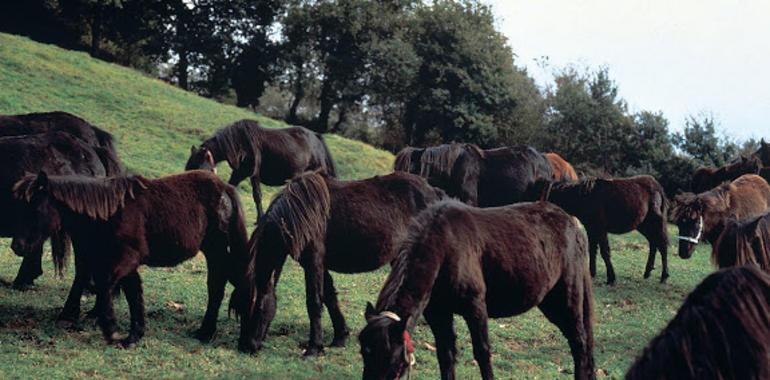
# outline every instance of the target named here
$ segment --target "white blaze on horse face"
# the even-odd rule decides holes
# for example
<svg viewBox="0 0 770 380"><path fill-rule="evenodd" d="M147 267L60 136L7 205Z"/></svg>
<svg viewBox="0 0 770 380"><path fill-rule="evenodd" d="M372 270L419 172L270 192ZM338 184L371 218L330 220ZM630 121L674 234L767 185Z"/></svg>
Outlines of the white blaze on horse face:
<svg viewBox="0 0 770 380"><path fill-rule="evenodd" d="M698 225L698 231L696 236L695 237L683 236L676 237L680 240L692 243L693 244L698 244L702 235L704 226L703 217L701 216L703 215L699 216Z"/></svg>

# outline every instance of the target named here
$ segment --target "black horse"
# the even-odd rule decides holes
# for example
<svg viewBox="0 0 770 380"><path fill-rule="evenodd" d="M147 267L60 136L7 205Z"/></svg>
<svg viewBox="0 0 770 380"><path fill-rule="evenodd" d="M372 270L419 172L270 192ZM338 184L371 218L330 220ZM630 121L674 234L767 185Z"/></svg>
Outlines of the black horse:
<svg viewBox="0 0 770 380"><path fill-rule="evenodd" d="M553 170L546 156L529 146L508 147L484 150L472 144L459 144L455 143L421 149L415 148L406 148L397 155L394 170L418 174L427 179L430 184L445 190L447 194L473 206L486 207L499 206L524 201L536 200L540 194L533 190L533 186L538 180L553 179Z"/></svg>
<svg viewBox="0 0 770 380"><path fill-rule="evenodd" d="M232 169L232 174L228 183L235 186L247 178L251 181L253 196L260 217L262 213L260 182L272 186L280 186L290 179L308 170L323 169L331 176L336 176L336 169L330 153L322 135L313 132L303 127L294 127L279 129L262 128L257 121L241 120L216 131L214 136L204 141L200 147L193 146L185 168L189 170L197 169L214 170L218 162L226 160Z"/></svg>
<svg viewBox="0 0 770 380"><path fill-rule="evenodd" d="M65 132L78 138L93 147L100 147L113 152L115 151L113 138L111 134L96 127L81 118L66 112L56 111L55 112L35 113L15 115L0 115L0 137L18 136L42 133L53 131L58 131Z"/></svg>
<svg viewBox="0 0 770 380"><path fill-rule="evenodd" d="M433 332L442 379L455 379L454 368L457 354L453 315L458 313L465 320L471 335L474 357L484 380L493 378L487 319L515 316L537 306L568 340L574 363L575 379L595 379L592 334L593 303L591 278L587 266L587 240L574 219L558 207L546 202L527 203L484 209L474 208L452 200L436 203L418 215L409 228L409 234L401 246L399 255L374 307L369 303L366 313L367 324L359 336L364 364L363 379L397 379L409 370L409 333L422 313Z"/></svg>
<svg viewBox="0 0 770 380"><path fill-rule="evenodd" d="M770 212L762 215L740 221L734 219L725 223L724 229L712 247L712 262L721 268L754 264L770 275Z"/></svg>
<svg viewBox="0 0 770 380"><path fill-rule="evenodd" d="M12 197L13 184L28 173L42 171L58 175L77 174L88 176L103 176L107 174L103 164L98 155L89 145L65 132L50 132L41 134L0 138L0 173L0 210L3 210L3 216L0 220L0 236L9 237L16 237L28 215L36 211ZM18 240L13 240L12 249L16 254L23 257L23 261L13 285L16 289L23 289L33 285L35 279L42 274L42 265L43 243L50 235L55 258L66 258L70 247L69 240L65 234L57 230L52 230L41 236L37 244L24 246L20 245ZM61 271L65 262L55 260L57 270Z"/></svg>
<svg viewBox="0 0 770 380"><path fill-rule="evenodd" d="M650 342L642 354L626 373L626 380L667 379L728 379L732 380L747 379L770 379L770 277L752 265L722 270L710 275L689 295L676 315L662 332Z"/></svg>
<svg viewBox="0 0 770 380"><path fill-rule="evenodd" d="M443 196L443 191L432 187L422 178L406 173L398 173L357 181L340 181L315 172L294 178L274 199L251 238L250 247L256 258L256 297L250 339L240 342L241 351L254 352L260 348L276 311L275 289L284 263L288 254L300 263L305 271L307 310L311 321L309 343L304 355L309 356L323 352L321 317L323 305L327 307L334 329L332 346L343 347L349 332L339 305L329 270L344 273L358 273L372 271L392 261L396 255L398 243L406 235L408 223L418 212Z"/></svg>
<svg viewBox="0 0 770 380"><path fill-rule="evenodd" d="M132 346L144 335L145 323L143 292L138 269L140 265L163 267L174 266L193 257L202 250L207 260L208 272L208 306L203 322L196 334L201 341L210 341L216 330L217 316L228 280L239 289L249 289L247 278L252 262L247 250L247 235L239 199L235 189L224 183L211 172L193 171L187 173L150 180L137 176L98 178L75 176L48 176L44 173L27 175L14 186L14 196L38 211L25 223L26 229L17 238L21 245L40 245L40 236L63 229L71 236L75 250L76 274L67 300L58 320L60 325L70 326L78 322L82 291L90 273L95 283L97 316L104 338L110 343L117 340L117 327L111 294L116 285L121 287L128 302L131 318L130 333L120 344L124 347ZM233 293L243 295L244 299L231 299L231 306L240 316L245 313L251 294L247 290Z"/></svg>

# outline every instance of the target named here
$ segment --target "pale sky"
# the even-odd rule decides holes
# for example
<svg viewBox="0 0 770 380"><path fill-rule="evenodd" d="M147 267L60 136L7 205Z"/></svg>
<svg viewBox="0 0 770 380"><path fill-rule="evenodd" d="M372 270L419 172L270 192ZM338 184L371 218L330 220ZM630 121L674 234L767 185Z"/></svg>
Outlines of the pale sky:
<svg viewBox="0 0 770 380"><path fill-rule="evenodd" d="M494 7L498 28L507 36L516 56L516 64L527 68L541 85L548 82L552 69L571 64L593 68L603 65L609 66L611 76L618 84L621 96L627 100L632 111L645 110L662 111L668 119L672 130L681 130L686 115L707 111L713 113L728 136L739 139L770 137L770 1L706 0L485 0ZM551 68L546 70L539 67L535 59L546 55Z"/></svg>

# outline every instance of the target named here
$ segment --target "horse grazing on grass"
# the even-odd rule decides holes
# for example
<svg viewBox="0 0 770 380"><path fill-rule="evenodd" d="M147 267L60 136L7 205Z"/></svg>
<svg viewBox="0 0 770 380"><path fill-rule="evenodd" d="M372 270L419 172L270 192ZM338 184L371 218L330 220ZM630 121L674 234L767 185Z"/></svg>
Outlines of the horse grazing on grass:
<svg viewBox="0 0 770 380"><path fill-rule="evenodd" d="M679 229L679 256L685 259L690 258L697 244L704 239L713 245L723 230L726 222L733 218L738 221L761 215L770 207L770 185L759 176L750 174L742 176L730 183L725 183L709 191L698 194L686 193L678 195L675 199L675 206L672 213L673 218Z"/></svg>
<svg viewBox="0 0 770 380"><path fill-rule="evenodd" d="M208 269L208 306L203 322L196 335L202 341L209 341L215 333L217 317L228 279L237 288L246 285L251 261L247 249L247 236L238 195L234 188L224 183L211 172L194 171L178 175L151 180L136 176L93 178L78 176L48 176L44 173L26 176L15 185L14 193L17 198L29 203L38 213L35 220L28 220L30 234L20 238L26 244L39 244L38 239L51 231L63 229L71 236L75 250L76 271L75 278L64 308L58 318L59 325L69 326L78 322L82 291L89 274L93 277L96 291L96 312L103 336L109 344L119 339L111 294L114 287L120 286L126 296L131 316L131 328L128 336L120 341L121 347L130 347L137 343L145 331L145 314L142 285L138 269L140 265L167 267L174 266L193 257L201 250L206 257ZM248 303L248 291L233 292L246 298L230 301L237 314L243 314Z"/></svg>
<svg viewBox="0 0 770 380"><path fill-rule="evenodd" d="M368 303L366 313L367 324L359 336L364 365L363 379L397 379L409 370L409 334L422 313L433 332L442 379L453 379L456 354L453 314L461 315L468 326L472 340L474 357L484 379L493 379L487 318L503 318L521 314L537 306L549 320L559 328L568 341L574 361L575 379L595 379L593 352L593 303L591 278L587 270L587 244L585 236L573 218L556 206L547 202L527 203L484 209L476 208L451 200L435 204L418 215L409 228L409 235L401 245L400 252L378 298L376 308Z"/></svg>
<svg viewBox="0 0 770 380"><path fill-rule="evenodd" d="M563 182L552 185L548 199L579 219L585 227L588 236L590 251L590 274L596 276L596 255L598 246L607 271L607 284L615 284L616 278L612 262L607 233L622 234L637 230L647 239L649 247L648 258L643 278L649 278L654 267L656 251L660 251L662 264L661 282L665 282L669 276L667 258L668 236L666 228L669 205L663 188L653 177L644 175L627 178L611 179L585 179L576 183Z"/></svg>
<svg viewBox="0 0 770 380"><path fill-rule="evenodd" d="M256 296L250 338L239 343L242 351L253 352L260 349L276 311L276 298L275 289L284 263L288 254L300 263L305 272L307 309L310 320L310 334L305 356L313 356L323 351L321 316L323 305L327 307L334 329L333 347L344 347L349 331L339 307L330 271L345 273L371 272L392 261L396 256L398 242L405 236L410 220L431 203L444 196L443 192L428 185L424 179L411 174L398 172L385 176L356 181L339 181L318 172L310 172L295 178L274 199L251 238L250 247L255 257Z"/></svg>
<svg viewBox="0 0 770 380"><path fill-rule="evenodd" d="M92 147L100 147L113 152L115 151L113 138L111 134L96 127L79 117L69 113L58 111L53 112L37 113L14 115L0 115L0 136L4 137L28 135L56 131L65 132L80 139Z"/></svg>
<svg viewBox="0 0 770 380"><path fill-rule="evenodd" d="M258 122L250 120L242 120L217 130L213 136L202 143L200 147L193 146L185 170L201 169L214 171L217 163L226 160L233 171L228 184L236 186L248 177L251 181L253 197L259 216L263 214L260 183L272 186L280 186L290 179L306 171L319 169L323 169L331 176L336 176L336 168L323 136L302 127L294 127L279 129L262 128Z"/></svg>
<svg viewBox="0 0 770 380"><path fill-rule="evenodd" d="M741 221L732 220L727 222L723 231L712 247L712 262L720 268L753 264L770 274L770 213L766 213L758 217Z"/></svg>
<svg viewBox="0 0 770 380"><path fill-rule="evenodd" d="M626 373L626 380L659 379L770 379L770 276L751 266L744 266L719 271L708 276L687 298L675 317L661 333L651 341L642 354Z"/></svg>
<svg viewBox="0 0 770 380"><path fill-rule="evenodd" d="M441 188L449 195L473 206L486 207L500 206L517 202L537 199L537 194L532 194L532 187L538 179L552 179L553 171L546 157L533 148L525 146L511 147L483 150L472 144L459 144L455 143L421 149L407 148L399 153L394 166L396 170L408 171L426 178L431 185Z"/></svg>
<svg viewBox="0 0 770 380"><path fill-rule="evenodd" d="M553 172L553 177L554 181L577 181L579 178L576 172L573 167L569 162L565 160L559 155L555 153L546 153L545 156L548 160L552 168Z"/></svg>
<svg viewBox="0 0 770 380"><path fill-rule="evenodd" d="M694 193L701 193L712 189L727 181L732 181L741 176L747 174L758 174L762 166L760 159L754 156L747 157L741 156L733 162L724 166L718 168L712 167L703 167L696 170L691 181L691 188Z"/></svg>
<svg viewBox="0 0 770 380"><path fill-rule="evenodd" d="M0 138L0 178L0 210L3 210L3 216L0 220L0 236L15 238L23 228L28 215L37 211L13 197L12 190L15 183L26 174L43 170L57 175L74 174L89 176L104 176L106 171L96 152L89 145L65 132L54 131L48 133ZM55 266L59 274L64 267L70 248L69 238L61 230L51 230L37 237L35 244L25 245L18 240L14 239L11 246L16 255L23 257L23 261L13 284L14 288L25 289L33 285L35 279L42 275L43 242L50 236Z"/></svg>

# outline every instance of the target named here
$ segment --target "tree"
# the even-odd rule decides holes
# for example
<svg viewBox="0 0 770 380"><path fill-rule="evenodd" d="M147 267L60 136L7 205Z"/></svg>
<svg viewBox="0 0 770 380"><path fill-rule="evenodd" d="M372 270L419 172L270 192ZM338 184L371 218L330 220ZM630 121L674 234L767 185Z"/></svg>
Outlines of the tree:
<svg viewBox="0 0 770 380"><path fill-rule="evenodd" d="M737 145L725 138L717 135L718 123L712 114L706 113L702 113L696 116L691 115L686 118L684 131L673 135L675 145L683 152L697 161L702 165L717 166L722 166L736 155L738 151Z"/></svg>

